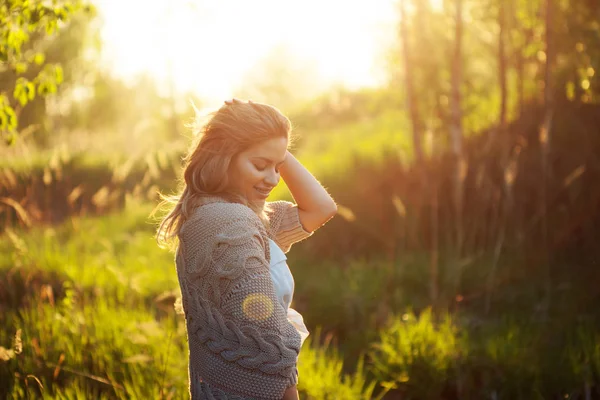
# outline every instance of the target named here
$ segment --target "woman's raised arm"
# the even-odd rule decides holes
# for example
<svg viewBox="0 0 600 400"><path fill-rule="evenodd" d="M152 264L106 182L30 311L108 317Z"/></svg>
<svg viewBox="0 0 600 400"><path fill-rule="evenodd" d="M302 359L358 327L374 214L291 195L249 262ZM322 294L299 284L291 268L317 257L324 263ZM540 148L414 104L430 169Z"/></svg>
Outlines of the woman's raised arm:
<svg viewBox="0 0 600 400"><path fill-rule="evenodd" d="M288 151L285 160L280 168L280 174L282 178L286 183L298 207L299 220L306 231L311 232L317 229L324 224L337 213L337 207L335 202L326 190L310 172Z"/></svg>

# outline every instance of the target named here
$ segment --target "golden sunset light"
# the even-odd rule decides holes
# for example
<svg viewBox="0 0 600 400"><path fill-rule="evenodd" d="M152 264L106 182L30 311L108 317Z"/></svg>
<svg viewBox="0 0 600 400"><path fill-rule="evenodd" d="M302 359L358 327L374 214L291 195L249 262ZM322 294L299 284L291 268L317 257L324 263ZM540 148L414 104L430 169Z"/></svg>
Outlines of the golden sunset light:
<svg viewBox="0 0 600 400"><path fill-rule="evenodd" d="M201 1L138 1L102 0L97 5L103 21L102 36L105 60L118 74L127 77L146 72L164 84L172 79L177 91L192 91L204 98L220 99L232 97L240 87L245 86L244 76L272 52L271 58L278 56L277 51L283 49L281 63L290 63L290 70L302 74L310 74L314 92L319 92L332 85L339 84L352 88L383 84L386 52L394 39L397 17L394 0L385 0L369 3L338 0L310 0L297 2L276 0L247 1L243 0Z"/></svg>
<svg viewBox="0 0 600 400"><path fill-rule="evenodd" d="M11 0L0 3L0 373L0 399L250 399L319 400L600 399L600 4L598 0Z"/></svg>

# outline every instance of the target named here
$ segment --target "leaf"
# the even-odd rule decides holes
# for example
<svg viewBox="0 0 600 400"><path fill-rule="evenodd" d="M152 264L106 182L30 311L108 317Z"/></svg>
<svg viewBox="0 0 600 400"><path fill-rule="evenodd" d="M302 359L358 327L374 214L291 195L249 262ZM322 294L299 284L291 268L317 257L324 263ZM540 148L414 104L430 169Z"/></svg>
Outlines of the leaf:
<svg viewBox="0 0 600 400"><path fill-rule="evenodd" d="M21 77L16 81L15 88L13 93L13 97L20 102L22 106L23 106L33 99L35 96L35 87L33 83L29 81L25 78Z"/></svg>
<svg viewBox="0 0 600 400"><path fill-rule="evenodd" d="M55 20L48 20L46 24L46 33L48 36L52 35L55 31L57 27L57 24Z"/></svg>
<svg viewBox="0 0 600 400"><path fill-rule="evenodd" d="M13 108L9 106L6 106L3 111L6 118L6 128L10 131L14 130L17 126L17 118L15 112Z"/></svg>
<svg viewBox="0 0 600 400"><path fill-rule="evenodd" d="M51 93L51 88L49 83L45 81L39 84L38 87L37 91L38 95L43 96L47 95L47 94Z"/></svg>
<svg viewBox="0 0 600 400"><path fill-rule="evenodd" d="M6 130L7 128L7 119L8 119L5 111L6 107L1 109L0 110L0 130Z"/></svg>
<svg viewBox="0 0 600 400"><path fill-rule="evenodd" d="M13 97L23 106L27 103L28 99L28 98L27 94L25 90L26 82L27 82L25 78L19 78L16 83L15 86L13 93Z"/></svg>
<svg viewBox="0 0 600 400"><path fill-rule="evenodd" d="M96 7L92 4L88 3L83 8L84 13L88 14L91 16L95 16L97 12L97 11Z"/></svg>
<svg viewBox="0 0 600 400"><path fill-rule="evenodd" d="M63 70L61 66L59 65L55 65L54 76L55 74L55 81L57 85L62 83L64 78Z"/></svg>
<svg viewBox="0 0 600 400"><path fill-rule="evenodd" d="M40 65L44 63L45 59L45 55L42 53L36 53L34 57L33 56L33 61L36 65Z"/></svg>
<svg viewBox="0 0 600 400"><path fill-rule="evenodd" d="M14 65L15 73L18 74L22 74L26 72L28 68L28 66L26 63L22 62L19 62Z"/></svg>
<svg viewBox="0 0 600 400"><path fill-rule="evenodd" d="M11 146L15 144L16 142L17 137L16 133L12 130L5 133L4 140L7 146Z"/></svg>

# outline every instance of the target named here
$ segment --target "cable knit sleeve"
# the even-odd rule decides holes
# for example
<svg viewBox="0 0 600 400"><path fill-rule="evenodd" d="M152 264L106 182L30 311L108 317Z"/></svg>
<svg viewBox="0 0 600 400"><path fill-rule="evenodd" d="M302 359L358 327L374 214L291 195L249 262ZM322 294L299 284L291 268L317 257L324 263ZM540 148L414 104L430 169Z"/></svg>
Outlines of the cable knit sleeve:
<svg viewBox="0 0 600 400"><path fill-rule="evenodd" d="M312 232L306 231L302 225L299 218L298 207L297 205L288 201L277 201L273 202L267 202L267 215L270 221L269 228L269 235L279 246L286 254L293 244L311 236Z"/></svg>
<svg viewBox="0 0 600 400"><path fill-rule="evenodd" d="M190 256L188 260L182 259L178 265L189 265L180 276L186 316L190 346L190 364L191 380L195 376L216 390L221 390L233 395L259 399L281 399L286 388L297 383L297 359L301 343L297 330L288 322L286 313L276 298L267 260L269 250L266 231L259 219L250 209L242 205L221 203L202 207L201 218L190 228L186 228L181 240ZM194 399L194 383L191 383L191 392ZM199 233L191 235L196 229Z"/></svg>

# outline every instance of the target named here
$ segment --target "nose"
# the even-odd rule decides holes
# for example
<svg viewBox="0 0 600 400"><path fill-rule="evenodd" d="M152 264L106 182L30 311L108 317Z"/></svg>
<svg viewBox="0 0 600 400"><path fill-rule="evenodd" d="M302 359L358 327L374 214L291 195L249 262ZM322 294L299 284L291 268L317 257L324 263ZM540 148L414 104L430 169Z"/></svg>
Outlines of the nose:
<svg viewBox="0 0 600 400"><path fill-rule="evenodd" d="M274 171L275 170L271 170L267 175L265 178L265 184L266 182L269 186L273 186L273 187L277 185L279 180L279 173Z"/></svg>

